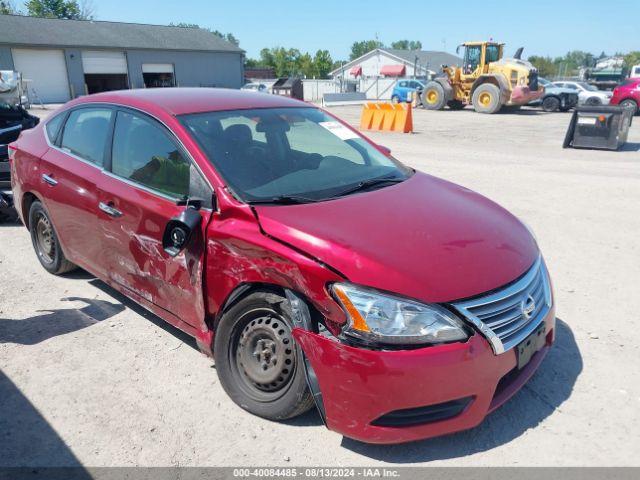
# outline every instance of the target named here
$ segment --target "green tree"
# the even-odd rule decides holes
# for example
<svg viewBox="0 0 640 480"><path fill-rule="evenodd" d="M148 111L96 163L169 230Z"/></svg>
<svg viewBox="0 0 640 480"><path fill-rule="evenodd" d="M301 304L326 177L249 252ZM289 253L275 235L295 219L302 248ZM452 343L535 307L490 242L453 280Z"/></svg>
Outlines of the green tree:
<svg viewBox="0 0 640 480"><path fill-rule="evenodd" d="M636 65L640 64L640 51L632 51L625 55L624 56L624 60L626 67L630 68Z"/></svg>
<svg viewBox="0 0 640 480"><path fill-rule="evenodd" d="M24 4L27 10L27 14L31 16L50 18L82 20L87 18L83 17L81 8L77 1L71 0L29 0Z"/></svg>
<svg viewBox="0 0 640 480"><path fill-rule="evenodd" d="M551 77L556 74L557 68L553 60L549 57L535 56L531 56L527 59L535 66L538 71L540 76L545 77Z"/></svg>
<svg viewBox="0 0 640 480"><path fill-rule="evenodd" d="M20 13L15 6L14 2L10 0L0 0L0 14L5 15L11 15L20 14Z"/></svg>
<svg viewBox="0 0 640 480"><path fill-rule="evenodd" d="M297 69L296 74L304 76L306 78L312 78L315 74L315 67L313 59L309 53L304 53L299 56L297 60Z"/></svg>
<svg viewBox="0 0 640 480"><path fill-rule="evenodd" d="M315 54L313 59L314 67L314 75L317 78L326 78L331 70L332 72L333 61L330 54L328 50L318 50Z"/></svg>
<svg viewBox="0 0 640 480"><path fill-rule="evenodd" d="M383 48L383 43L376 39L377 40L369 40L354 42L351 48L350 60L353 60L377 48Z"/></svg>
<svg viewBox="0 0 640 480"><path fill-rule="evenodd" d="M419 41L409 40L400 40L391 43L391 48L395 49L404 50L422 50L422 43L418 40Z"/></svg>

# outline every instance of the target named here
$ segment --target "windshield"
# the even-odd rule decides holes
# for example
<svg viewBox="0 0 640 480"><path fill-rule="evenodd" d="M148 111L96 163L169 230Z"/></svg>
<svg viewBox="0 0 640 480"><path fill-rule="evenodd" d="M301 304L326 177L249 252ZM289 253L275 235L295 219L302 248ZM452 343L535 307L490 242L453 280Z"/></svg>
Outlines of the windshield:
<svg viewBox="0 0 640 480"><path fill-rule="evenodd" d="M551 82L548 80L544 78L540 77L538 80L541 85L546 86L553 86Z"/></svg>
<svg viewBox="0 0 640 480"><path fill-rule="evenodd" d="M594 86L583 82L578 83L580 86L589 91L598 91L597 87Z"/></svg>
<svg viewBox="0 0 640 480"><path fill-rule="evenodd" d="M413 171L383 154L359 135L317 108L296 108L258 109L213 112L184 115L179 118L195 138L236 196L247 202L267 202L289 197L295 197L310 201L325 200L356 191L361 187L376 185L380 187L406 179Z"/></svg>

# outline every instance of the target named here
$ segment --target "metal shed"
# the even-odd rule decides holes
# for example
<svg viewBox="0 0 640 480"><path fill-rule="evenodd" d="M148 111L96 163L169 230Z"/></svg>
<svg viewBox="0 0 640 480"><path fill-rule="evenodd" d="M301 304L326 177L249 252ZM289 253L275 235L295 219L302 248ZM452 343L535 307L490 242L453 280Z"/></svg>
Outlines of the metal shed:
<svg viewBox="0 0 640 480"><path fill-rule="evenodd" d="M211 86L237 88L242 86L244 75L243 69L244 51L207 30L194 28L101 21L62 20L14 15L0 15L0 70L18 70L29 80L30 95L43 102L64 102L77 96L106 90L169 86Z"/></svg>

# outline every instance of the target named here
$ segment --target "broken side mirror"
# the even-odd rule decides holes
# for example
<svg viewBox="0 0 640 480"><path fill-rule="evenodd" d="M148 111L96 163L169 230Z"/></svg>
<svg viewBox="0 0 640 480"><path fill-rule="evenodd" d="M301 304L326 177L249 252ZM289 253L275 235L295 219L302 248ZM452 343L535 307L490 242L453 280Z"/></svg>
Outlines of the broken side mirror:
<svg viewBox="0 0 640 480"><path fill-rule="evenodd" d="M186 203L186 208L178 215L170 219L165 228L163 236L163 248L166 253L172 257L176 256L187 247L202 220L202 218L198 210L201 203L196 199L189 199Z"/></svg>

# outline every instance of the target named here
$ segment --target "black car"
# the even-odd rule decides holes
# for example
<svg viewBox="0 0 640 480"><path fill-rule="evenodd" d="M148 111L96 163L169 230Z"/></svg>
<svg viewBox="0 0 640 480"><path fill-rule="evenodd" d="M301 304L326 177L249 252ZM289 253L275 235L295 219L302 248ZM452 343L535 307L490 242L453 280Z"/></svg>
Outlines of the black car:
<svg viewBox="0 0 640 480"><path fill-rule="evenodd" d="M33 128L39 123L39 118L31 115L21 106L10 105L5 103L0 103L0 220L13 216L12 205L13 207L13 200L11 191L10 172L8 154L8 144L16 140L22 130Z"/></svg>

